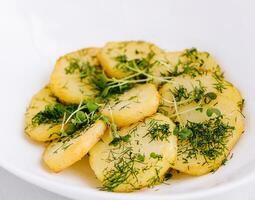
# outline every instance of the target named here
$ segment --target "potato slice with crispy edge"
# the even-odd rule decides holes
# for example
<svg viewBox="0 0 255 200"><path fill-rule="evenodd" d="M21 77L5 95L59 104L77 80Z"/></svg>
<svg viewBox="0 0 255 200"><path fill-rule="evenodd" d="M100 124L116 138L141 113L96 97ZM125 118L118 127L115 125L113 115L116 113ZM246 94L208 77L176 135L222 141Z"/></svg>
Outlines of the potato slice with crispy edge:
<svg viewBox="0 0 255 200"><path fill-rule="evenodd" d="M119 133L122 139L118 144L110 145L110 137L97 143L89 152L89 160L91 168L93 169L97 177L103 184L102 189L105 190L119 192L128 192L140 189L144 187L149 187L162 182L165 174L168 170L170 166L170 163L175 161L177 149L176 137L172 134L175 126L173 122L161 114L156 114L147 118L142 122L135 123L129 127L122 128Z"/></svg>
<svg viewBox="0 0 255 200"><path fill-rule="evenodd" d="M106 116L119 127L123 127L139 121L148 116L150 116L156 112L159 104L159 96L158 92L156 88L153 84L149 84L138 85L126 92L122 94L116 99L115 98L105 105L101 112Z"/></svg>
<svg viewBox="0 0 255 200"><path fill-rule="evenodd" d="M125 67L123 67L123 63L133 60L140 60L144 59L150 65L146 67L151 67L152 74L160 76L160 71L164 68L167 61L165 52L154 44L142 41L126 41L124 42L108 42L99 52L97 56L104 70L108 76L118 78L123 78L135 72L129 70ZM164 65L160 64L164 61Z"/></svg>
<svg viewBox="0 0 255 200"><path fill-rule="evenodd" d="M46 149L43 156L43 159L47 166L54 172L59 172L70 166L81 159L82 157L86 155L91 148L98 142L105 132L107 126L103 121L99 120L94 123L94 124L87 128L79 131L73 134L72 137L68 137L62 138L51 143Z"/></svg>
<svg viewBox="0 0 255 200"><path fill-rule="evenodd" d="M187 140L178 140L178 154L176 162L172 164L172 168L191 175L203 175L219 168L224 161L244 130L244 121L239 104L242 102L242 97L239 91L233 85L226 81L215 78L211 73L205 75L193 78L189 78L182 76L177 77L173 79L173 84L166 84L160 89L161 99L160 111L180 123L185 127L187 123L187 121L197 123L204 122L209 119L206 113L211 108L219 110L223 116L222 122L234 127L235 127L230 136L225 140L227 148L214 160L209 160L201 154L197 153L196 157L191 157L187 150L193 148ZM208 94L213 93L218 95L206 104L203 100L201 104L193 100L195 99L188 100L187 94L193 92L195 88L200 89L204 86L204 94ZM177 92L178 87L183 89L179 89L179 96ZM186 99L182 98L186 96ZM177 116L176 109L178 113Z"/></svg>
<svg viewBox="0 0 255 200"><path fill-rule="evenodd" d="M171 167L185 173L192 175L201 175L209 173L214 171L220 167L227 159L227 157L230 153L234 146L237 142L242 134L244 130L244 118L236 104L235 104L225 97L222 96L217 99L217 104L212 108L220 110L220 111L223 116L222 121L224 124L234 128L224 140L222 140L226 148L222 150L218 150L222 152L214 159L209 159L202 154L197 152L195 156L190 156L193 154L189 154L189 150L193 148L187 140L182 140L178 139L178 153L176 161L172 163ZM188 121L197 123L202 122L209 119L206 113L207 109L211 107L208 105L205 105L203 111L201 112L194 110L190 112L186 112L180 115L180 117L184 124ZM190 109L196 105L189 104L184 106L179 109L179 113ZM215 149L219 149L216 146Z"/></svg>
<svg viewBox="0 0 255 200"><path fill-rule="evenodd" d="M34 116L41 111L43 111L47 105L53 104L57 103L57 99L53 95L51 91L48 86L47 86L42 89L36 94L33 97L28 108L27 109L25 116L25 133L32 139L36 141L42 142L51 140L56 138L59 136L58 135L54 133L58 133L61 128L61 124L42 124L38 125L33 123L32 121Z"/></svg>
<svg viewBox="0 0 255 200"><path fill-rule="evenodd" d="M89 98L93 98L97 93L96 89L90 84L89 77L85 75L82 79L80 74L90 67L95 67L95 70L100 70L99 63L96 57L99 50L98 48L85 48L65 55L59 58L56 63L50 79L50 87L55 96L56 96L62 101L66 103L79 104L83 100L85 100Z"/></svg>

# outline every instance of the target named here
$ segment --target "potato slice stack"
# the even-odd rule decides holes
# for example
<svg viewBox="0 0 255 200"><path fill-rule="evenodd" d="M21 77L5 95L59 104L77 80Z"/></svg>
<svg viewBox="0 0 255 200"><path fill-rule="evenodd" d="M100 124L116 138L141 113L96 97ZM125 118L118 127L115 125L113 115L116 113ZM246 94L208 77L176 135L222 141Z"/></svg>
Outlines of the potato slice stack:
<svg viewBox="0 0 255 200"><path fill-rule="evenodd" d="M123 42L109 42L102 48L86 48L64 55L57 60L48 85L42 89L33 97L27 110L25 122L26 126L25 133L32 139L39 142L47 142L47 146L43 155L43 160L50 170L54 172L60 172L78 161L87 154L89 155L89 163L96 176L102 183L101 189L116 192L130 192L162 183L166 175L171 168L192 175L203 175L215 170L221 166L227 159L230 152L244 130L244 119L242 113L243 99L238 89L224 79L222 71L215 59L207 52L200 52L193 48L178 52L166 52L155 45L144 41L125 41Z"/></svg>

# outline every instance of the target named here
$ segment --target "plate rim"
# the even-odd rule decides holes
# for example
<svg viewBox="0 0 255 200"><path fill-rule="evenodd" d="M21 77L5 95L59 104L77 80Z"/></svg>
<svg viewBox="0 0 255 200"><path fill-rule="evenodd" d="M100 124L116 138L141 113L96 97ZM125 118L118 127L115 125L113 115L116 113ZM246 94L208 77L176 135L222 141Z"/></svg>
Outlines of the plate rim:
<svg viewBox="0 0 255 200"><path fill-rule="evenodd" d="M101 191L97 191L93 189L84 187L82 194L79 189L75 187L66 186L63 184L56 183L39 176L17 168L5 161L0 159L0 166L8 172L25 181L29 183L38 187L59 195L65 197L77 199L81 199L86 192L86 197L91 197L99 199L106 199L110 198L113 200L143 200L147 199L154 200L158 200L159 198L163 200L178 199L178 200L185 199L193 199L211 196L224 192L229 191L237 187L255 180L255 170L244 176L243 175L241 179L237 179L233 181L225 183L224 185L217 186L192 192L188 192L184 194L158 195L157 194L153 195L143 194L142 195L134 192L132 193L118 193ZM77 198L69 194L69 192L65 194L61 191L65 191L68 190L72 192L77 192ZM132 194L136 194L135 196Z"/></svg>

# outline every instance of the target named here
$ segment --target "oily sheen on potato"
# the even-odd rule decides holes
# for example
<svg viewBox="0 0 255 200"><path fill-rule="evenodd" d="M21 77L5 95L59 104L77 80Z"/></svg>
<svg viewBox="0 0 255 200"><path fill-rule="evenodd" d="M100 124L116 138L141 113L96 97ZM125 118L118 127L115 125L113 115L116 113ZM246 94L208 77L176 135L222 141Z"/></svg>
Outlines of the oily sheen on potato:
<svg viewBox="0 0 255 200"><path fill-rule="evenodd" d="M58 135L54 133L58 133L61 128L61 124L57 124L47 123L39 124L35 122L33 122L33 118L35 117L37 113L44 110L46 106L53 104L55 104L57 101L53 94L49 88L48 86L47 86L42 89L36 94L33 97L28 108L27 109L25 117L25 133L32 139L36 141L42 142L47 141L54 139L59 136Z"/></svg>
<svg viewBox="0 0 255 200"><path fill-rule="evenodd" d="M168 118L160 114L156 114L140 122L136 123L128 127L123 128L119 131L121 138L108 143L106 139L99 142L90 150L89 162L91 167L100 181L102 181L102 190L120 192L128 192L158 184L162 182L165 174L168 170L170 166L170 163L174 162L176 158L177 148L176 137L173 135L174 123Z"/></svg>
<svg viewBox="0 0 255 200"><path fill-rule="evenodd" d="M43 156L43 159L46 165L54 172L59 172L70 166L81 159L82 157L86 155L89 150L98 142L103 135L106 129L106 125L103 121L99 120L89 127L85 129L80 130L72 135L73 136L68 136L52 142L46 149Z"/></svg>
<svg viewBox="0 0 255 200"><path fill-rule="evenodd" d="M126 92L121 95L116 99L112 99L102 110L102 114L106 116L119 127L127 126L155 113L157 110L159 103L159 96L158 92L156 88L153 84L142 84L135 87Z"/></svg>
<svg viewBox="0 0 255 200"><path fill-rule="evenodd" d="M68 54L61 57L56 61L55 67L51 75L50 82L50 87L54 95L59 98L63 102L68 103L79 104L80 102L89 98L94 98L98 91L94 88L90 82L90 74L94 70L100 71L99 63L96 57L99 50L98 48L86 48Z"/></svg>

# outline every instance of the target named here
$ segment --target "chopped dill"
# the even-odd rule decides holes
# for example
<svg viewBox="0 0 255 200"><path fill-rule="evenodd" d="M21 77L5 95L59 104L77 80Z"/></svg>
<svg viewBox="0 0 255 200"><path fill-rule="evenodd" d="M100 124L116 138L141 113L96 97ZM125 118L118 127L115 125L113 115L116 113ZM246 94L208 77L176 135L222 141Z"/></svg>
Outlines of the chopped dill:
<svg viewBox="0 0 255 200"><path fill-rule="evenodd" d="M201 101L201 99L204 97L205 89L206 88L201 85L201 82L199 82L199 86L195 86L192 92L191 93L191 98L197 103Z"/></svg>
<svg viewBox="0 0 255 200"><path fill-rule="evenodd" d="M203 57L204 57L205 54L205 59L209 57L210 55L209 53L205 52L200 52L195 48L189 48L191 49L186 49L182 55L180 55L179 59L176 65L172 67L174 68L173 69L169 71L169 76L174 76L174 77L182 75L187 75L194 78L194 77L203 75L207 73L208 71L209 70L204 67L205 65L205 61Z"/></svg>
<svg viewBox="0 0 255 200"><path fill-rule="evenodd" d="M139 172L138 168L134 167L134 165L137 161L139 163L144 161L143 155L135 153L133 153L133 151L132 147L126 147L120 152L116 152L113 150L111 150L110 154L107 160L109 162L114 162L114 166L113 168L108 170L107 167L104 172L104 177L103 186L99 189L106 191L112 191L117 187L122 184L130 185L135 190L140 188L135 188L135 186L131 183L129 179L132 178L133 180L137 180L137 176Z"/></svg>
<svg viewBox="0 0 255 200"><path fill-rule="evenodd" d="M172 94L173 94L176 101L177 102L179 102L183 99L188 99L190 95L189 94L187 88L186 88L182 85L178 86L180 87L175 87L173 91L172 90Z"/></svg>
<svg viewBox="0 0 255 200"><path fill-rule="evenodd" d="M149 127L146 134L142 137L146 137L149 136L151 139L151 141L159 141L157 140L163 141L167 141L169 136L173 133L171 131L169 125L170 124L164 123L162 125L161 121L159 121L154 119L149 122Z"/></svg>
<svg viewBox="0 0 255 200"><path fill-rule="evenodd" d="M155 169L155 175L147 180L147 181L149 184L148 188L149 187L151 187L161 183L163 181L162 178L161 179L159 175L160 169L156 168Z"/></svg>
<svg viewBox="0 0 255 200"><path fill-rule="evenodd" d="M189 65L197 68L198 67L202 67L204 63L204 60L200 58L199 53L197 49L193 47L194 48L186 49L182 56L186 57L187 60L186 63L187 64ZM209 57L209 54L208 55Z"/></svg>
<svg viewBox="0 0 255 200"><path fill-rule="evenodd" d="M146 58L142 58L130 60L127 59L126 55L121 55L116 57L115 60L118 61L118 65L117 63L116 68L120 69L125 72L131 72L133 71L129 69L132 68L136 67L141 70L145 70L147 71L152 67L151 60L152 57L149 53L148 56Z"/></svg>
<svg viewBox="0 0 255 200"><path fill-rule="evenodd" d="M213 92L204 93L206 92L206 88L203 86L202 85L200 81L198 86L194 86L192 91L188 92L187 87L186 89L183 85L179 85L179 87L175 87L171 93L172 93L174 97L176 102L180 102L183 100L187 100L194 101L197 103L201 102L202 104L202 99L205 104L209 104L211 101L216 99L217 98L217 94Z"/></svg>
<svg viewBox="0 0 255 200"><path fill-rule="evenodd" d="M214 88L221 93L224 92L222 91L226 89L226 86L224 82L224 81L217 80L216 84L215 82L214 84Z"/></svg>
<svg viewBox="0 0 255 200"><path fill-rule="evenodd" d="M94 65L92 65L88 62L81 62L79 59L73 58L69 60L69 65L65 68L65 72L66 74L70 74L79 73L81 79L89 77L93 77L97 74L102 73L100 66Z"/></svg>
<svg viewBox="0 0 255 200"><path fill-rule="evenodd" d="M226 89L226 82L224 80L224 74L218 70L217 70L213 72L213 78L215 79L216 83L214 83L214 88L221 93Z"/></svg>
<svg viewBox="0 0 255 200"><path fill-rule="evenodd" d="M198 155L202 155L206 161L211 160L215 160L219 156L224 154L227 149L227 145L228 139L232 134L232 132L236 127L230 126L222 121L223 116L221 115L214 118L211 118L205 121L197 123L189 121L187 121L185 127L181 127L178 122L174 132L177 137L179 141L178 150L178 154L182 154L186 156L183 157L183 162L187 162L188 159L196 158ZM183 141L187 145L182 145Z"/></svg>
<svg viewBox="0 0 255 200"><path fill-rule="evenodd" d="M196 77L196 76L205 74L205 71L200 70L194 67L187 64L184 64L184 66L180 67L181 63L179 62L178 64L174 66L172 70L169 71L169 76L175 77L183 75L188 75L192 77Z"/></svg>

